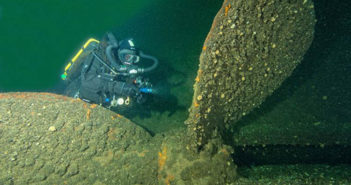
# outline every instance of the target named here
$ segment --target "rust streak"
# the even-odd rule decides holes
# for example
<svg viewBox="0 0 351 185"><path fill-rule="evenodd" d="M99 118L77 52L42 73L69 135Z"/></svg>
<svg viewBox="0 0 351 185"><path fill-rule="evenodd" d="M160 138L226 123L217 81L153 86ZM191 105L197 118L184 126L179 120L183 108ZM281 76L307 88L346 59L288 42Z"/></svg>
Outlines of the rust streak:
<svg viewBox="0 0 351 185"><path fill-rule="evenodd" d="M92 109L88 109L86 115L86 119L89 120L90 120L91 110Z"/></svg>

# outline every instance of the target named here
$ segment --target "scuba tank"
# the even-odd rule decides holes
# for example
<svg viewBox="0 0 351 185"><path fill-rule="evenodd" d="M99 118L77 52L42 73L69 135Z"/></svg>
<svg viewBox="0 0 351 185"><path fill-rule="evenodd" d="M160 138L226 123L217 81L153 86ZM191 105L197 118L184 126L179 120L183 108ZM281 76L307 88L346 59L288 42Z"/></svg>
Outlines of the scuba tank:
<svg viewBox="0 0 351 185"><path fill-rule="evenodd" d="M96 48L97 48L100 41L97 40L93 38L89 38L81 48L66 66L64 70L64 72L61 76L61 79L67 82L70 82L74 80L78 77L80 76L80 72L82 68L83 62L82 58L86 57L87 56Z"/></svg>

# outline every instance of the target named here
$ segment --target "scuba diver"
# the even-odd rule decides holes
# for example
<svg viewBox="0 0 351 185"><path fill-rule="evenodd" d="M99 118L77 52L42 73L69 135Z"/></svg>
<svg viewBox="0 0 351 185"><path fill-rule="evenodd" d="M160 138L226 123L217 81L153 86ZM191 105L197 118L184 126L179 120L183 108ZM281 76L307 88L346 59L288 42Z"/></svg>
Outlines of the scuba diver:
<svg viewBox="0 0 351 185"><path fill-rule="evenodd" d="M65 94L72 97L79 98L87 102L99 104L109 108L124 105L129 105L130 101L135 101L140 104L146 102L146 96L152 93L152 86L150 82L142 76L142 74L153 70L158 66L158 61L155 57L145 54L136 48L132 39L126 39L119 42L112 33L107 33L101 42L95 39L89 39L72 59L69 64L65 67L65 71L61 77L68 85L65 91ZM153 62L149 67L143 68L138 65L142 59L145 60L149 60Z"/></svg>

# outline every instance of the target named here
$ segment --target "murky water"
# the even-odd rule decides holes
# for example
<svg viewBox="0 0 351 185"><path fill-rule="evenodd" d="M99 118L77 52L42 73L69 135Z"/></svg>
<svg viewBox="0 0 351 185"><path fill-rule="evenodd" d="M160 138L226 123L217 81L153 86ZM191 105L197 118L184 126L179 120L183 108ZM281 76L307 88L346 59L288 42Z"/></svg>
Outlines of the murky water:
<svg viewBox="0 0 351 185"><path fill-rule="evenodd" d="M18 0L12 1L0 1L1 12L0 17L0 38L1 42L0 51L1 61L0 88L4 91L43 90L47 90L55 86L60 79L60 75L64 66L67 62L86 39L91 36L98 37L102 36L104 32L124 23L139 12L143 11L145 7L156 1L139 0L131 2L126 0L112 1L107 0L97 1L86 1L82 0L74 1L64 1L56 0L48 2L44 2L36 0L30 2Z"/></svg>
<svg viewBox="0 0 351 185"><path fill-rule="evenodd" d="M182 126L187 116L187 110L191 102L193 91L192 87L198 65L198 60L203 42L210 28L214 16L221 5L223 1L207 0L200 1L178 0L120 0L116 1L106 0L77 0L73 1L63 0L52 0L48 2L37 0L28 1L20 0L0 0L0 91L52 91L59 84L62 71L67 62L88 38L93 37L99 39L108 31L113 31L118 38L133 37L139 49L158 58L160 62L159 68L148 76L157 89L164 92L155 97L152 103L126 110L125 115L152 133L158 133ZM236 151L235 162L240 165L258 165L308 162L315 163L351 163L350 155L351 107L351 75L351 23L350 4L347 0L335 2L325 0L315 2L316 16L318 20L315 31L315 40L302 62L287 81L257 109L244 118L233 127L227 143L233 145ZM283 145L264 144L255 148L251 142L267 141L267 136L284 131L286 137L281 139ZM315 137L295 148L294 138L308 137L318 131ZM328 138L330 143L318 143L321 138ZM268 152L273 152L275 159L265 156ZM333 156L333 151L339 151L337 156Z"/></svg>
<svg viewBox="0 0 351 185"><path fill-rule="evenodd" d="M49 91L56 87L60 80L60 75L66 63L77 51L85 40L90 37L101 38L106 31L112 31L120 38L133 37L139 48L148 53L160 59L160 66L155 72L148 75L156 87L166 92L166 97L158 97L153 104L127 111L127 115L134 121L154 132L161 132L176 127L182 126L192 97L192 86L202 44L207 34L214 16L221 5L221 1L206 0L201 2L181 0L138 0L131 2L127 0L113 1L105 0L79 1L68 1L56 0L44 3L38 0L28 2L20 0L5 1L1 0L0 8L0 91ZM267 100L262 106L239 123L237 127L244 131L247 125L259 125L263 122L270 123L286 121L294 122L331 123L337 128L351 122L350 81L350 15L346 10L350 5L345 1L340 2L340 6L329 2L315 2L318 22L316 29L315 40L302 63L293 74L274 95Z"/></svg>
<svg viewBox="0 0 351 185"><path fill-rule="evenodd" d="M216 2L208 0L201 3L182 0L170 0L166 1L154 0L150 1L140 0L131 2L126 0L122 1L75 1L56 1L44 4L39 1L27 2L17 0L9 2L1 2L3 17L0 21L0 38L1 42L0 49L0 91L53 91L60 82L60 76L65 65L89 37L101 38L105 32L112 31L119 39L133 37L137 46L145 52L158 58L160 62L158 69L152 73L147 75L158 90L163 92L161 97L157 97L155 103L147 108L141 107L127 110L128 117L149 128L154 132L158 132L182 125L192 98L192 86L198 63L198 59L204 39L207 34L214 16L218 10L222 2ZM167 120L168 124L155 124L155 120Z"/></svg>

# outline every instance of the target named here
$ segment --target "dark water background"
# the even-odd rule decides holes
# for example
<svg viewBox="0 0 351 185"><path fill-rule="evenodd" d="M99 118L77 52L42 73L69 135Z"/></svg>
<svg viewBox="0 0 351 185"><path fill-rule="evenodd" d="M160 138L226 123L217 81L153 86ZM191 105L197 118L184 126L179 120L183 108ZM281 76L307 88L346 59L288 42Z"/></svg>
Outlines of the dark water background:
<svg viewBox="0 0 351 185"><path fill-rule="evenodd" d="M207 0L198 1L178 0L120 0L116 1L108 0L77 0L73 1L63 0L53 0L46 2L39 0L26 1L22 0L0 0L0 91L4 92L13 91L50 91L59 84L61 74L66 63L89 37L101 38L106 31L113 31L119 38L133 37L137 46L147 53L156 56L160 61L160 67L149 76L157 87L166 92L167 97L161 97L151 104L144 107L138 107L127 112L131 119L154 133L160 132L182 126L187 114L187 109L191 103L193 82L195 77L202 45L211 25L214 16L221 5L223 1ZM237 132L245 128L245 126L266 123L281 127L286 121L311 123L322 122L337 127L351 123L351 8L349 0L338 1L321 0L315 2L316 15L318 20L315 32L315 39L301 64L287 81L259 108L239 122L236 127Z"/></svg>
<svg viewBox="0 0 351 185"><path fill-rule="evenodd" d="M319 0L314 2L317 22L315 28L314 39L302 62L293 73L272 96L268 97L263 104L241 120L235 125L231 134L235 137L241 134L249 133L252 128L258 130L255 137L259 140L269 135L280 134L282 143L284 143L284 131L287 139L289 137L288 133L305 133L305 137L317 136L309 141L303 143L286 145L273 145L247 148L240 146L236 148L236 164L247 165L312 163L333 164L351 164L351 128L351 23L351 1L347 0L335 1ZM325 147L323 142L317 143L319 139L329 139L329 143L336 143Z"/></svg>

